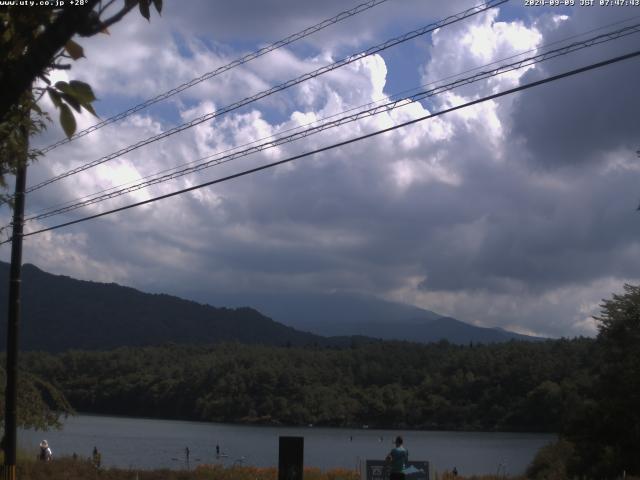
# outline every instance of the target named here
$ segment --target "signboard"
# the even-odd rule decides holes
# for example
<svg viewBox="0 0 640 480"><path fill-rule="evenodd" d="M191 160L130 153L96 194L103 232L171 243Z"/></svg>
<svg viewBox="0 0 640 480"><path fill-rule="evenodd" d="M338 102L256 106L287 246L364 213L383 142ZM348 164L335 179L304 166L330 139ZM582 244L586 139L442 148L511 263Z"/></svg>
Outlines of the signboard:
<svg viewBox="0 0 640 480"><path fill-rule="evenodd" d="M295 437L281 436L279 439L279 453L278 476L278 480L303 480L304 437Z"/></svg>
<svg viewBox="0 0 640 480"><path fill-rule="evenodd" d="M366 460L366 475L365 480L389 480L390 474L390 464L383 460ZM409 461L407 467L404 472L405 474L405 480L429 480L429 461Z"/></svg>

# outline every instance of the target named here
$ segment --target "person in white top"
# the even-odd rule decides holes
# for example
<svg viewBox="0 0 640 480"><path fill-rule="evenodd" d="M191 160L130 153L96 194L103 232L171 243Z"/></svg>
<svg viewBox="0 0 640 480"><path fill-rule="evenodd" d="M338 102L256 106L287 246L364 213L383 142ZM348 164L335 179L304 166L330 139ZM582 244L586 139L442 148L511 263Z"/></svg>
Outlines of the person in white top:
<svg viewBox="0 0 640 480"><path fill-rule="evenodd" d="M40 451L39 456L38 458L43 461L50 461L52 458L52 452L48 444L47 440L43 440L40 444Z"/></svg>

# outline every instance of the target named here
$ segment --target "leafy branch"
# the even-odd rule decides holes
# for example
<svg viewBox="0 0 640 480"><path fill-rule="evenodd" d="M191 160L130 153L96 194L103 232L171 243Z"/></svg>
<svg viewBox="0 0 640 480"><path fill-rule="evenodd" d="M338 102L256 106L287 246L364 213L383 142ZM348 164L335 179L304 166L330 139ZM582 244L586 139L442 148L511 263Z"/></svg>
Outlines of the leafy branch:
<svg viewBox="0 0 640 480"><path fill-rule="evenodd" d="M55 107L60 110L60 114L59 121L66 135L71 138L76 129L76 121L71 108L80 114L83 108L98 117L92 105L92 103L96 98L90 85L81 81L73 80L68 83L63 81L56 82L54 87L48 86L46 90Z"/></svg>
<svg viewBox="0 0 640 480"><path fill-rule="evenodd" d="M25 152L28 136L43 130L51 117L38 106L38 102L46 93L59 111L59 120L65 134L70 138L76 131L76 114L85 110L97 117L93 104L96 98L92 89L87 83L76 80L51 84L49 76L52 70L71 70L71 62L85 57L83 47L72 38L77 35L81 37L89 37L99 33L109 34L108 28L122 19L128 13L137 6L142 16L149 20L151 4L160 15L162 8L162 0L85 0L84 6L67 6L55 8L23 8L15 5L0 10L0 60L0 127L0 190L5 188L4 175L14 172L19 162L34 160L41 153L36 150ZM37 80L43 82L45 86L36 85ZM108 10L114 10L113 14L107 16Z"/></svg>

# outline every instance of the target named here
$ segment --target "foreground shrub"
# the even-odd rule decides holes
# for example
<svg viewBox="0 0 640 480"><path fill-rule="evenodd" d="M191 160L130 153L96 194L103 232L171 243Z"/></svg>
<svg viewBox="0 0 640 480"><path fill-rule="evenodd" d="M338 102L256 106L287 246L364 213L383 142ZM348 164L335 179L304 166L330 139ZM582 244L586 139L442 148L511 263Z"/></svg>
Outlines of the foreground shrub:
<svg viewBox="0 0 640 480"><path fill-rule="evenodd" d="M527 477L536 480L563 480L570 478L569 475L570 466L574 455L574 445L566 440L559 440L540 449L527 469Z"/></svg>

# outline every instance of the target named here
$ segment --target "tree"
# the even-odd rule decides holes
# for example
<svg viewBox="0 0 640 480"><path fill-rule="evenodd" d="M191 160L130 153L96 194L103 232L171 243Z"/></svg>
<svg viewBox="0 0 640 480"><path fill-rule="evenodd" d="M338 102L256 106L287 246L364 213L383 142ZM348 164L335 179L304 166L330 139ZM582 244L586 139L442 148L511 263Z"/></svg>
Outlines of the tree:
<svg viewBox="0 0 640 480"><path fill-rule="evenodd" d="M624 294L614 294L612 299L602 301L601 315L596 317L599 331L596 343L598 362L594 375L596 379L589 399L585 404L580 418L569 427L568 436L576 445L575 473L598 478L612 478L620 476L624 470L629 475L640 475L640 458L637 454L637 449L640 444L640 353L640 286L624 285Z"/></svg>
<svg viewBox="0 0 640 480"><path fill-rule="evenodd" d="M45 128L49 115L38 106L38 101L47 93L59 112L59 119L65 133L69 137L75 132L76 124L73 111L80 112L84 109L96 115L91 103L96 99L89 84L76 80L51 84L49 77L50 71L57 69L70 70L69 60L77 60L84 57L83 48L71 38L76 35L88 37L101 33L108 33L108 27L119 21L137 5L143 17L150 19L150 0L124 0L118 11L105 18L106 12L116 5L116 0L84 0L83 6L73 5L69 2L59 7L46 7L10 6L0 11L0 128L0 186L5 187L5 174L14 173L21 162L33 160L39 155L37 151L26 152L26 143L29 136ZM162 0L152 0L159 14L162 8Z"/></svg>
<svg viewBox="0 0 640 480"><path fill-rule="evenodd" d="M597 398L602 416L600 420L604 427L601 432L603 440L612 451L614 474L619 474L624 469L629 474L640 475L640 459L637 454L637 449L640 444L640 364L640 286L624 285L625 294L614 295L612 299L603 302L601 316L595 318L599 321L599 334L597 339L602 351L602 363Z"/></svg>
<svg viewBox="0 0 640 480"><path fill-rule="evenodd" d="M61 2L62 6L47 8L30 5L13 5L0 11L0 129L0 186L5 187L5 174L16 173L16 184L12 244L9 312L7 324L7 348L5 402L2 408L5 412L4 436L5 460L3 478L15 479L16 442L16 427L20 425L46 428L57 422L57 410L67 408L66 400L49 384L36 377L23 375L18 381L17 364L17 326L19 322L19 296L24 191L27 163L39 155L38 151L29 151L29 136L45 128L49 115L38 106L38 101L47 93L60 114L60 123L66 135L71 138L77 128L73 110L79 113L84 109L95 115L92 102L96 99L89 84L76 80L51 84L49 73L55 69L70 69L71 65L65 61L84 57L83 48L71 38L77 34L84 37L108 32L108 27L119 21L137 5L145 18L150 19L150 0L124 0L119 10L110 17L103 19L105 12L116 4L116 0L82 0L82 2ZM163 0L153 0L156 9L160 13ZM10 202L12 197L2 194L5 200Z"/></svg>
<svg viewBox="0 0 640 480"><path fill-rule="evenodd" d="M20 377L18 391L19 406L18 413L18 425L22 428L32 428L42 430L60 426L60 416L75 413L64 394L57 388L37 375L22 371ZM5 370L0 367L0 409L4 411L4 396Z"/></svg>
<svg viewBox="0 0 640 480"><path fill-rule="evenodd" d="M562 480L571 478L567 468L574 454L574 445L565 440L561 439L556 442L542 447L537 453L534 459L528 467L526 473L527 478L535 480Z"/></svg>

